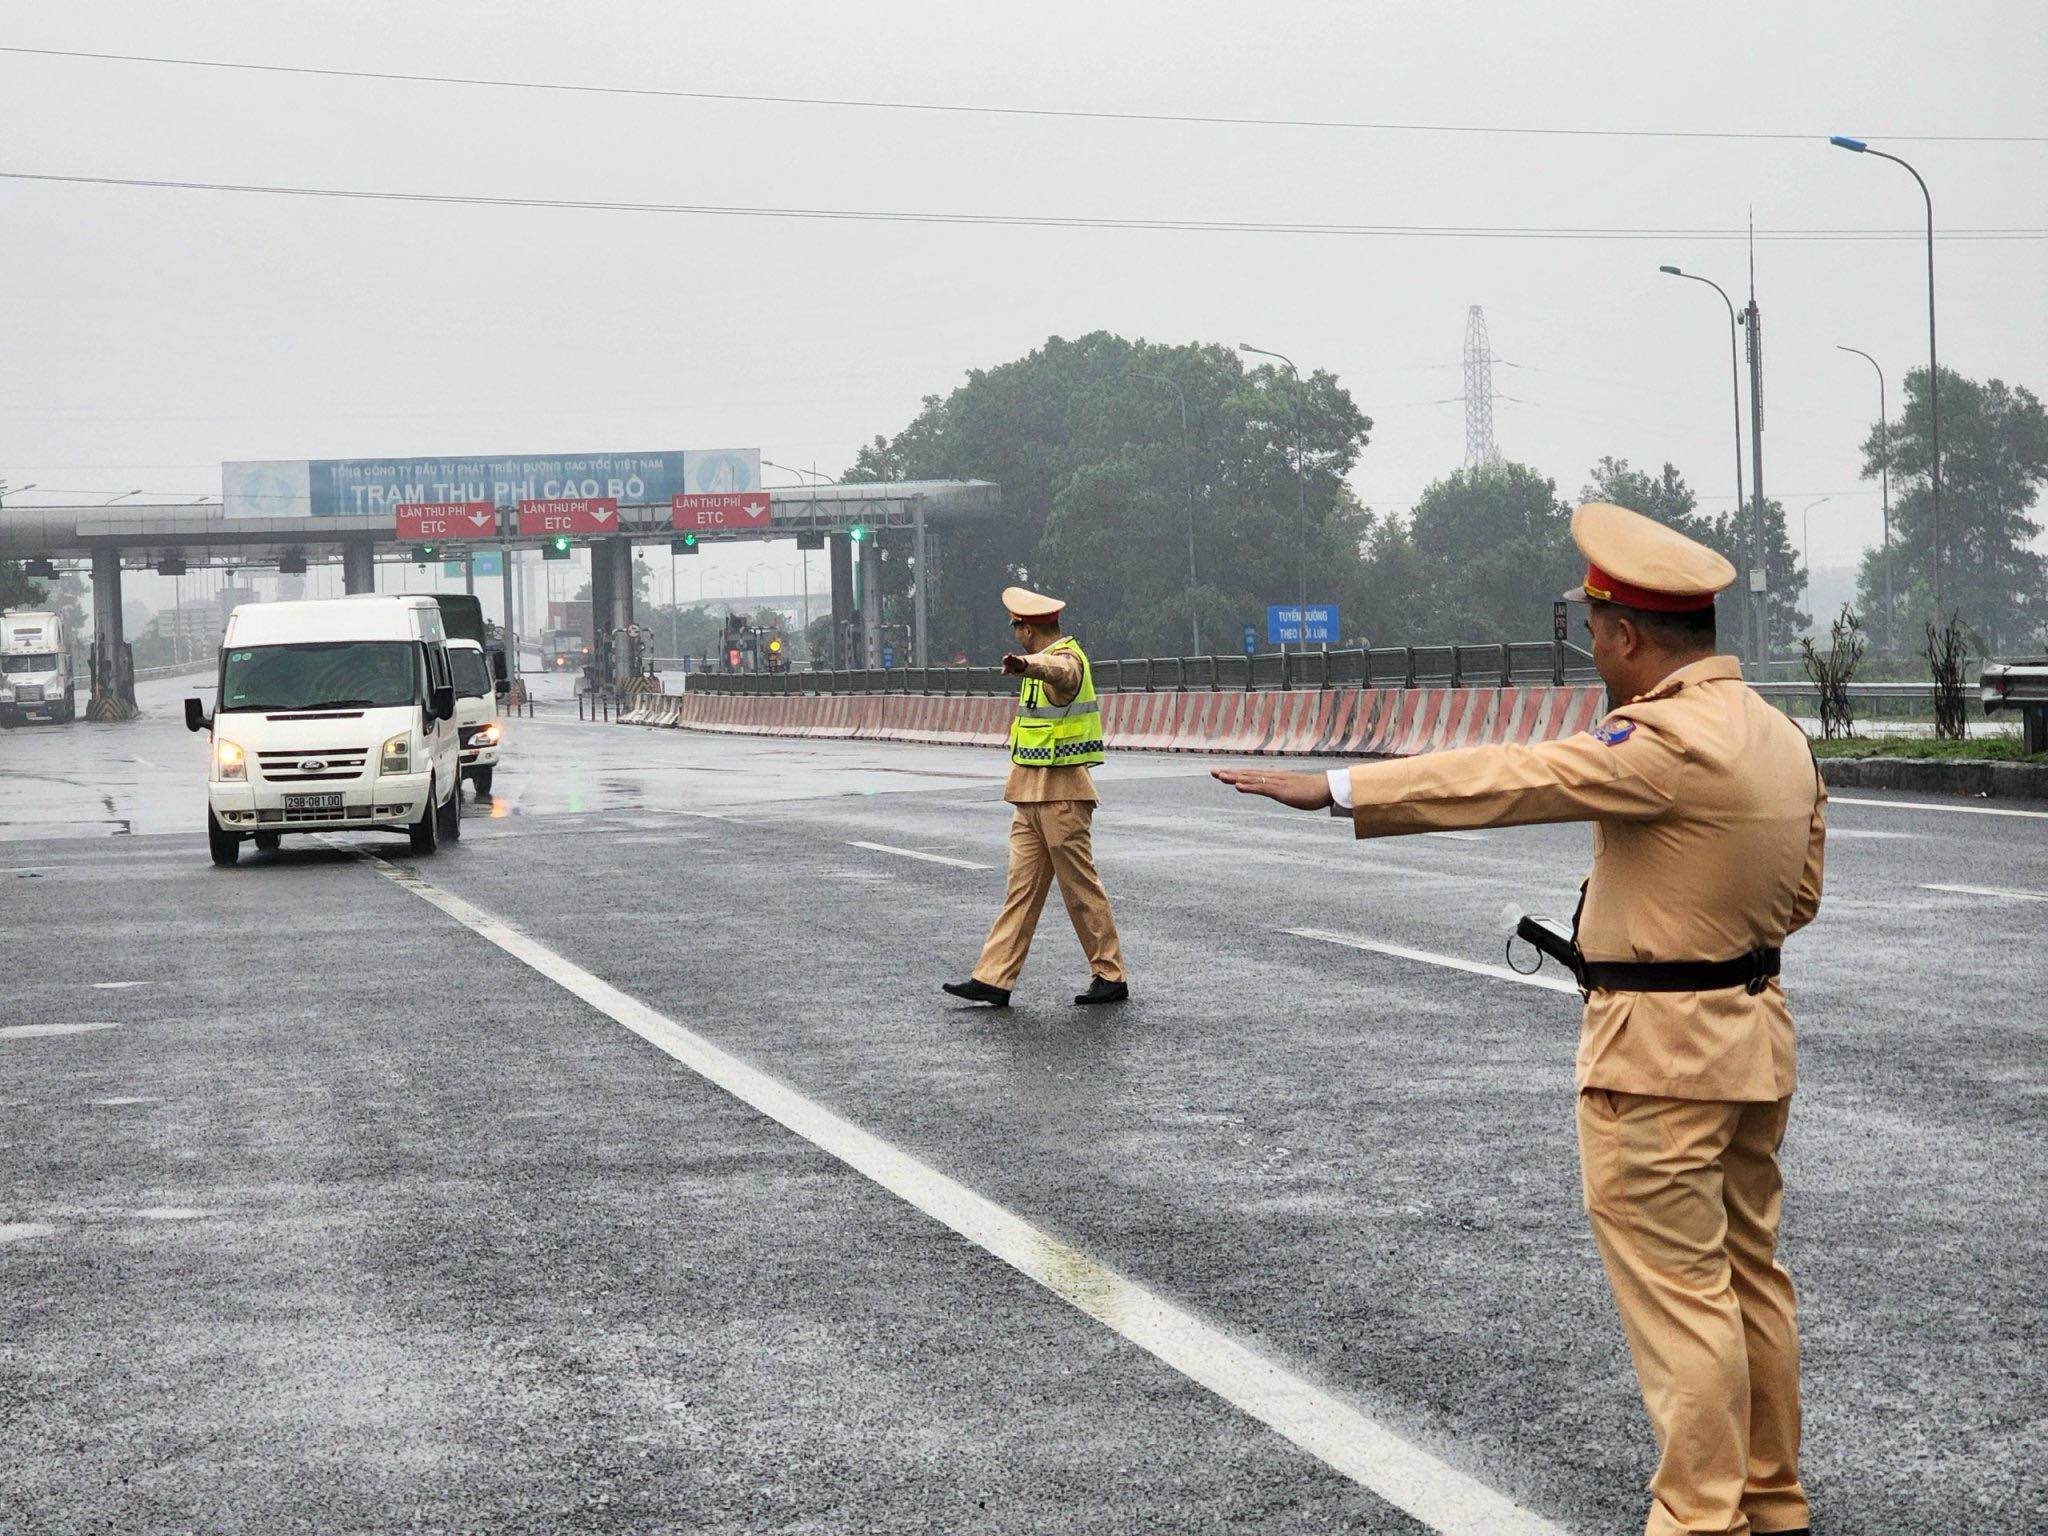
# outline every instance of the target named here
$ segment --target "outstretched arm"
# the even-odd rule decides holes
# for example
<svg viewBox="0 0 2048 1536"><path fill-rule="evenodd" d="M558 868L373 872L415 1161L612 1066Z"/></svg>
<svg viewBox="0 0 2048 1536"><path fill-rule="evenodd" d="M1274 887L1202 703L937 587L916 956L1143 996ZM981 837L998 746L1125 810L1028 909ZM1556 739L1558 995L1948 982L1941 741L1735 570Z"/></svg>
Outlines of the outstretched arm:
<svg viewBox="0 0 2048 1536"><path fill-rule="evenodd" d="M1294 808L1311 811L1327 809L1334 803L1327 774L1319 772L1294 772L1248 769L1214 769L1211 776L1243 793L1262 795Z"/></svg>

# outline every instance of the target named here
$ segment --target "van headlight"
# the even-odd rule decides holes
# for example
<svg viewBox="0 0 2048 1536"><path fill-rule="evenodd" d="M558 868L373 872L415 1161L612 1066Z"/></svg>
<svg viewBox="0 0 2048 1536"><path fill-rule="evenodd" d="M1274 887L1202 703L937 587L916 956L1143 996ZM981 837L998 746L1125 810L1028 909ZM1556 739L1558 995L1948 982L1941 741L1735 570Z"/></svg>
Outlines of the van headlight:
<svg viewBox="0 0 2048 1536"><path fill-rule="evenodd" d="M471 745L477 747L488 747L500 745L502 737L501 726L496 722L490 722L478 728L471 738Z"/></svg>
<svg viewBox="0 0 2048 1536"><path fill-rule="evenodd" d="M393 774L402 774L410 772L411 753L409 733L401 733L390 738L383 744L380 759L380 773Z"/></svg>
<svg viewBox="0 0 2048 1536"><path fill-rule="evenodd" d="M222 782L246 781L247 774L245 749L231 741L221 740L216 742L214 755L215 779Z"/></svg>

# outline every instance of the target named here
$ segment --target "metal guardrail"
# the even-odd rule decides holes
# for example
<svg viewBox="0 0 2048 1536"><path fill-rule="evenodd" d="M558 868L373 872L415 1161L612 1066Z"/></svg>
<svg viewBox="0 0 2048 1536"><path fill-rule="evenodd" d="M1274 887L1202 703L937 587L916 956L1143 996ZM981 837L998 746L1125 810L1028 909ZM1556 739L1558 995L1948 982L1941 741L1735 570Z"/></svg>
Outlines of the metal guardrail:
<svg viewBox="0 0 2048 1536"><path fill-rule="evenodd" d="M1541 642L1430 646L1102 660L1092 663L1097 692L1254 691L1370 687L1557 685L1597 682L1589 653L1568 642ZM686 690L741 695L884 693L939 695L992 695L1013 693L1018 683L996 667L945 666L918 668L813 670L767 674L689 673Z"/></svg>

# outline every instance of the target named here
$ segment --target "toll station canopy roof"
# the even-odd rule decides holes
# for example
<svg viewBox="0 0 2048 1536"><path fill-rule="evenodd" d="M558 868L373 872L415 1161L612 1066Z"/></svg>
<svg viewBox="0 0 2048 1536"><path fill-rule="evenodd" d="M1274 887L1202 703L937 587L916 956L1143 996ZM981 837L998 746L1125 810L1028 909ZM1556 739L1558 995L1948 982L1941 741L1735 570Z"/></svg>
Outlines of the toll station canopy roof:
<svg viewBox="0 0 2048 1536"><path fill-rule="evenodd" d="M0 558L88 558L96 548L116 547L126 563L146 564L173 552L192 560L228 559L251 564L271 563L286 553L325 557L351 543L401 546L393 513L227 519L219 500L176 505L129 503L107 506L0 507ZM804 533L912 526L920 514L931 528L1000 511L1000 487L992 481L932 480L769 488L770 520L768 527L705 534L706 540L772 540ZM619 504L620 537L663 540L672 534L669 504L623 504ZM538 546L542 538L507 535L473 541L478 548Z"/></svg>

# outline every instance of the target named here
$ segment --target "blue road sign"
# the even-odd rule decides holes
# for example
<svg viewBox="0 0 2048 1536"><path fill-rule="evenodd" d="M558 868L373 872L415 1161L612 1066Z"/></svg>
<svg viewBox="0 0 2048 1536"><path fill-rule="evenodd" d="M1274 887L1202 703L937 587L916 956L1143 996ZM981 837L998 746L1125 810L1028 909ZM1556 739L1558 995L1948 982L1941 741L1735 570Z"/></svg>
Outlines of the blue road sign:
<svg viewBox="0 0 2048 1536"><path fill-rule="evenodd" d="M883 669L892 669L894 656L893 646L886 645L881 648L881 662Z"/></svg>
<svg viewBox="0 0 2048 1536"><path fill-rule="evenodd" d="M1303 608L1296 604L1269 605L1267 612L1267 639L1270 644L1334 643L1339 639L1338 606L1333 604L1307 604L1305 634L1302 620Z"/></svg>
<svg viewBox="0 0 2048 1536"><path fill-rule="evenodd" d="M1257 637L1255 625L1245 624L1242 628L1242 648L1245 655L1250 656L1256 654L1257 642Z"/></svg>
<svg viewBox="0 0 2048 1536"><path fill-rule="evenodd" d="M502 554L498 551L481 551L470 556L476 577L499 577L502 573ZM459 578L464 574L464 562L460 559L443 560L442 567L444 576Z"/></svg>

